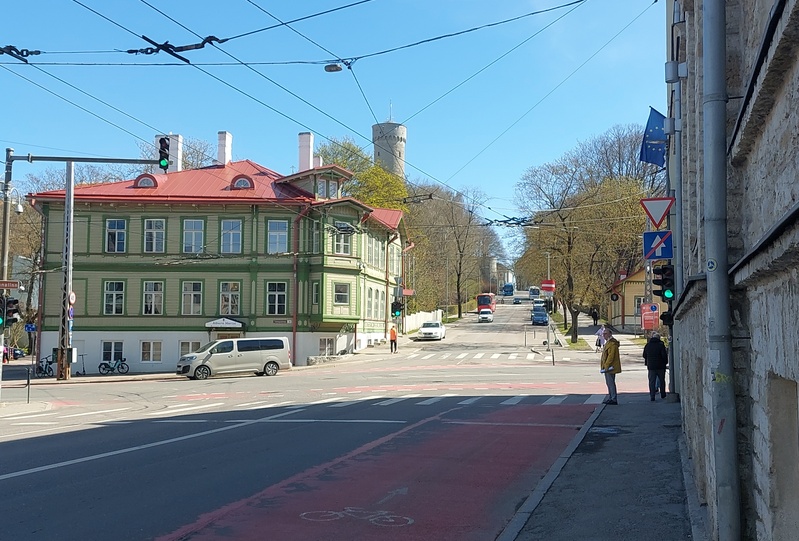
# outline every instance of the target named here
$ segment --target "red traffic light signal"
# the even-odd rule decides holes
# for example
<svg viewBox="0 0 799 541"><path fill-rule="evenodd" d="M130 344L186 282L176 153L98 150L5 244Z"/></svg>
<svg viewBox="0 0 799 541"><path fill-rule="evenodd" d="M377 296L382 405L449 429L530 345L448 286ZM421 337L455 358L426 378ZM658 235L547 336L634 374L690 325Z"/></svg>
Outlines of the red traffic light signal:
<svg viewBox="0 0 799 541"><path fill-rule="evenodd" d="M165 172L167 172L169 165L169 155L170 141L169 137L161 137L159 140L159 167Z"/></svg>

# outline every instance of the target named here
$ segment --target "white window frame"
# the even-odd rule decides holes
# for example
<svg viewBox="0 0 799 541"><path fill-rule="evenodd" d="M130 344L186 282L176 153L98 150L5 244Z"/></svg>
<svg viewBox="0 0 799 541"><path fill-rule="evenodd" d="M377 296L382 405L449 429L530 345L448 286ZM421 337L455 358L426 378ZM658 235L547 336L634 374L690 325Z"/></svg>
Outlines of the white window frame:
<svg viewBox="0 0 799 541"><path fill-rule="evenodd" d="M313 282L312 285L312 305L319 305L320 301L320 282Z"/></svg>
<svg viewBox="0 0 799 541"><path fill-rule="evenodd" d="M324 337L319 339L319 354L324 356L331 355L335 355L335 341L333 337Z"/></svg>
<svg viewBox="0 0 799 541"><path fill-rule="evenodd" d="M350 283L334 283L334 305L349 305L350 301Z"/></svg>
<svg viewBox="0 0 799 541"><path fill-rule="evenodd" d="M334 199L338 197L338 181L329 181L328 190L328 197Z"/></svg>
<svg viewBox="0 0 799 541"><path fill-rule="evenodd" d="M203 283L200 281L183 281L181 284L181 315L202 315L203 297ZM187 285L191 284L191 289L187 291ZM200 287L199 289L195 289L195 285ZM187 301L189 310L187 312Z"/></svg>
<svg viewBox="0 0 799 541"><path fill-rule="evenodd" d="M221 220L220 254L238 254L242 253L242 220L230 219L228 220Z"/></svg>
<svg viewBox="0 0 799 541"><path fill-rule="evenodd" d="M143 363L162 363L162 341L142 341L140 347L140 361Z"/></svg>
<svg viewBox="0 0 799 541"><path fill-rule="evenodd" d="M287 315L287 300L288 282L267 282L266 287L266 315Z"/></svg>
<svg viewBox="0 0 799 541"><path fill-rule="evenodd" d="M637 316L641 316L641 308L644 303L646 297L642 296L635 296L634 298L635 310L635 315Z"/></svg>
<svg viewBox="0 0 799 541"><path fill-rule="evenodd" d="M125 311L125 281L109 281L104 281L104 299L103 314L115 316L118 315L124 315ZM118 284L121 289L112 289L108 288L113 284ZM109 306L111 306L111 310L109 310Z"/></svg>
<svg viewBox="0 0 799 541"><path fill-rule="evenodd" d="M219 295L219 311L220 315L232 316L236 316L240 315L241 286L240 282L234 281L225 281L220 282Z"/></svg>
<svg viewBox="0 0 799 541"><path fill-rule="evenodd" d="M373 303L373 289L370 287L367 292L367 297L366 318L373 318L373 312L374 308Z"/></svg>
<svg viewBox="0 0 799 541"><path fill-rule="evenodd" d="M159 218L144 218L144 253L164 253L165 249L165 236L166 220Z"/></svg>
<svg viewBox="0 0 799 541"><path fill-rule="evenodd" d="M288 234L289 224L288 220L267 220L267 253L269 254L288 253Z"/></svg>
<svg viewBox="0 0 799 541"><path fill-rule="evenodd" d="M182 253L204 253L204 232L205 224L203 220L199 219L183 219L183 232ZM186 226L189 224L194 225L199 225L199 229L190 229Z"/></svg>
<svg viewBox="0 0 799 541"><path fill-rule="evenodd" d="M321 252L321 222L317 220L313 220L311 227L311 253L317 254Z"/></svg>
<svg viewBox="0 0 799 541"><path fill-rule="evenodd" d="M352 234L346 234L336 233L334 236L334 254L339 255L351 255L351 240ZM344 226L350 227L350 224L343 222L334 222L334 226L338 227L338 223Z"/></svg>
<svg viewBox="0 0 799 541"><path fill-rule="evenodd" d="M200 348L202 344L201 341L179 341L179 355L181 356L186 355L195 351Z"/></svg>
<svg viewBox="0 0 799 541"><path fill-rule="evenodd" d="M123 219L110 218L106 220L106 253L126 253L127 237L127 221Z"/></svg>
<svg viewBox="0 0 799 541"><path fill-rule="evenodd" d="M101 341L102 362L122 361L123 357L123 341Z"/></svg>
<svg viewBox="0 0 799 541"><path fill-rule="evenodd" d="M164 281L145 281L143 284L143 291L142 314L145 315L163 315Z"/></svg>

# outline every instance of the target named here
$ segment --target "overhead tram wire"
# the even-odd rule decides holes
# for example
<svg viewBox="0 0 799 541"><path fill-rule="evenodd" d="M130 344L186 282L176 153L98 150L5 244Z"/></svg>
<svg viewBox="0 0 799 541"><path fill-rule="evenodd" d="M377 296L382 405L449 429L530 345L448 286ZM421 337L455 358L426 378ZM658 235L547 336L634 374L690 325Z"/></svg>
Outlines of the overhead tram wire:
<svg viewBox="0 0 799 541"><path fill-rule="evenodd" d="M523 119L570 79L573 76L586 65L611 43L628 28L647 12L658 0L655 0L623 27L582 63L569 74L516 120L512 123L473 157L447 179L448 181L461 172L487 150L492 146Z"/></svg>

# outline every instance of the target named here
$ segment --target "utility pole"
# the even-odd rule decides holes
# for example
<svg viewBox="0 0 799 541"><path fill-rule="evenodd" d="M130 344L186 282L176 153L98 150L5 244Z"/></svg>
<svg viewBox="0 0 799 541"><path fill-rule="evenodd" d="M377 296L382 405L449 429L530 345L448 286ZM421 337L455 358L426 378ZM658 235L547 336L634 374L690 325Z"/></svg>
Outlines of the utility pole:
<svg viewBox="0 0 799 541"><path fill-rule="evenodd" d="M56 162L66 162L66 181L64 219L65 241L62 254L64 279L63 283L57 359L58 363L57 380L66 380L70 378L70 361L74 355L72 348L72 323L73 319L72 306L76 298L72 290L72 245L74 174L74 162L93 163L105 163L159 165L159 160L68 157L44 156L13 156L14 149L6 148L5 182L3 191L5 198L3 212L4 226L2 240L2 280L8 280L8 267L10 218L8 204L13 164L16 160ZM4 344L4 332L0 337L0 352ZM1 363L0 364L0 382L2 380Z"/></svg>

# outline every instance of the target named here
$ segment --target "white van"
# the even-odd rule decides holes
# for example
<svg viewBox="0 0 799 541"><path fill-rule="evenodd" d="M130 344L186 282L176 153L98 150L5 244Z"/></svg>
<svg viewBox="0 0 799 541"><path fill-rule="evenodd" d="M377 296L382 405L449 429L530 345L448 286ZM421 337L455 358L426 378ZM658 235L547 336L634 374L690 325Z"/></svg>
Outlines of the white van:
<svg viewBox="0 0 799 541"><path fill-rule="evenodd" d="M213 375L217 375L237 373L250 373L273 376L281 369L287 369L291 367L291 355L288 337L271 337L269 338L241 338L216 340L201 347L195 352L181 357L177 364L176 375L186 375L189 379L198 379L203 380Z"/></svg>

